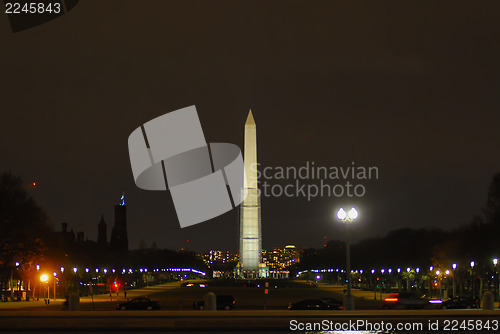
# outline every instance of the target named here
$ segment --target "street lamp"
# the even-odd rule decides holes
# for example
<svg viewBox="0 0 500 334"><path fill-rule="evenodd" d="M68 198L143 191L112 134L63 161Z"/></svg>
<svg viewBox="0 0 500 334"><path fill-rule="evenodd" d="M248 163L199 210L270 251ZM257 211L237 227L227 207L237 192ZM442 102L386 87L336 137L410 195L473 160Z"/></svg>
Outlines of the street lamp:
<svg viewBox="0 0 500 334"><path fill-rule="evenodd" d="M346 223L346 270L347 292L347 297L346 295L347 300L345 309L350 310L354 309L353 300L351 290L350 255L350 245L349 224L353 221L358 217L358 213L354 206L347 212L342 208L339 209L337 213L337 218L342 222Z"/></svg>
<svg viewBox="0 0 500 334"><path fill-rule="evenodd" d="M495 278L494 282L495 286L495 299L496 299L500 300L499 291L498 274L497 269L498 259L494 257L493 262L495 274Z"/></svg>
<svg viewBox="0 0 500 334"><path fill-rule="evenodd" d="M58 280L57 275L57 273L55 272L53 272L54 282L54 286L53 299L55 302L56 298L56 280Z"/></svg>
<svg viewBox="0 0 500 334"><path fill-rule="evenodd" d="M473 272L475 264L475 261L471 261L471 264L470 262L471 269L472 291L473 298L475 298L475 291L474 272Z"/></svg>
<svg viewBox="0 0 500 334"><path fill-rule="evenodd" d="M44 274L43 273L40 277L40 281L44 283L48 283L48 279L49 279L48 275ZM47 299L50 299L49 292L49 287L47 284Z"/></svg>
<svg viewBox="0 0 500 334"><path fill-rule="evenodd" d="M455 297L456 297L456 282L455 271L457 267L457 264L455 263L452 264L453 274L453 292L452 296Z"/></svg>

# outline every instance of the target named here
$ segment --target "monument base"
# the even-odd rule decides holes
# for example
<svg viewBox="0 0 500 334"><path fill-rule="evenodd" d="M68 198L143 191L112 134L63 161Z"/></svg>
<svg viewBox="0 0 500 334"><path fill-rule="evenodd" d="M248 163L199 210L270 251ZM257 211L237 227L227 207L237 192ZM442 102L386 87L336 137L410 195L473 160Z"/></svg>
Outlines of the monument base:
<svg viewBox="0 0 500 334"><path fill-rule="evenodd" d="M238 263L234 270L234 276L235 278L246 279L254 279L269 278L269 267L267 267L264 263L260 263L258 268L244 268L242 264Z"/></svg>

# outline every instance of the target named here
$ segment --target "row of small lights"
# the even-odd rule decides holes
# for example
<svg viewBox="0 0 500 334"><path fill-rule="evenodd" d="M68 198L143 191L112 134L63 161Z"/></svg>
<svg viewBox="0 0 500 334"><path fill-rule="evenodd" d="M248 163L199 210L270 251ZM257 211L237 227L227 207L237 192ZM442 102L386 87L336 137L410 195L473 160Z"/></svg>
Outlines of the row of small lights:
<svg viewBox="0 0 500 334"><path fill-rule="evenodd" d="M152 272L161 272L159 271L166 272L164 271L171 272L191 272L203 275L205 277L206 273L195 269L189 268L165 268L161 269L157 268L152 270L154 271ZM122 274L128 273L129 274L133 273L134 271L138 271L142 273L147 273L149 269L145 268L141 268L137 270L129 269L128 268L128 272L126 269L122 269ZM73 271L75 274L79 271L77 267L73 267ZM102 270L104 274L108 274L108 270L105 268ZM62 273L64 273L65 269L64 267L60 267L61 274ZM39 271L41 266L37 264L35 268ZM88 273L90 272L90 268L85 268L85 272ZM95 272L99 274L99 268L95 268ZM117 273L115 269L111 269L112 274L113 273ZM53 276L57 276L57 272L53 272ZM19 266L19 262L16 262L16 266Z"/></svg>
<svg viewBox="0 0 500 334"><path fill-rule="evenodd" d="M339 272L344 273L344 269L340 269L336 268L338 269L312 269L309 271L316 273L335 272ZM351 270L351 273L363 273L363 270ZM497 258L493 259L493 261L495 268L498 263L498 259ZM473 269L475 265L475 261L471 261L470 265ZM453 270L457 269L457 265L455 262L452 266ZM438 276L442 273L440 270L436 270L436 275ZM393 271L390 267L387 271L387 273L391 274ZM420 268L418 267L416 268L415 269L416 273L420 273ZM434 269L434 266L430 266L429 270L431 273ZM384 274L386 271L385 269L380 269L380 273ZM374 274L378 271L372 268L371 273ZM446 270L444 274L448 275L450 274L450 270ZM405 270L409 273L412 269L409 267ZM397 268L397 273L401 273L401 268ZM297 277L303 273L303 271L299 271L297 275Z"/></svg>

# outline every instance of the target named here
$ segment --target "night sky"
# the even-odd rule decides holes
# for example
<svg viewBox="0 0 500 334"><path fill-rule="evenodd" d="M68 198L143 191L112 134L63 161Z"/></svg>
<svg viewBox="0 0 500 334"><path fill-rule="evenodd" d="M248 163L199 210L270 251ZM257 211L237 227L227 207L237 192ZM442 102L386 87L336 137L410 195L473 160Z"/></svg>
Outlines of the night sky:
<svg viewBox="0 0 500 334"><path fill-rule="evenodd" d="M207 142L229 142L243 147L244 122L250 107L257 123L258 157L262 166L303 166L308 160L324 166L378 166L380 179L365 182L366 194L363 198L271 198L262 198L263 248L294 244L301 247L321 247L324 239L344 239L343 230L332 214L341 205L356 205L361 215L352 230L354 240L383 235L393 229L408 227L438 227L451 230L481 214L491 177L500 170L500 19L499 1L272 1L116 1L84 0L66 15L40 26L12 34L6 16L0 13L0 171L10 170L38 186L30 192L49 215L56 231L63 221L95 241L101 212L108 224L108 237L114 220L113 208L125 190L128 209L129 248L137 248L142 238L149 245L155 240L160 248L217 249L237 250L238 242L238 221L236 209L202 224L180 229L169 192L151 192L138 189L133 182L126 139L135 128L159 115L196 104Z"/></svg>

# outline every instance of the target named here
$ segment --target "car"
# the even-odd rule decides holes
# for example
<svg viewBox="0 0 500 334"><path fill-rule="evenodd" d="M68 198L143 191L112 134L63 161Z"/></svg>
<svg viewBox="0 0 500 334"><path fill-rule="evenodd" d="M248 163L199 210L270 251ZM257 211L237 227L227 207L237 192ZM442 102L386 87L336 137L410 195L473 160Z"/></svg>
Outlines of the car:
<svg viewBox="0 0 500 334"><path fill-rule="evenodd" d="M158 302L150 299L146 297L137 297L125 302L121 303L117 305L115 309L118 310L159 310L160 306Z"/></svg>
<svg viewBox="0 0 500 334"><path fill-rule="evenodd" d="M306 299L298 301L299 302L290 303L288 307L289 310L339 310L343 309L341 302L331 298L324 298L322 299Z"/></svg>
<svg viewBox="0 0 500 334"><path fill-rule="evenodd" d="M429 299L424 297L416 297L410 294L406 293L390 293L388 297L384 299L384 303L381 306L382 309L426 309L441 308L442 300L438 299Z"/></svg>
<svg viewBox="0 0 500 334"><path fill-rule="evenodd" d="M205 283L193 282L186 282L181 285L184 287L197 287L204 288L208 286L209 285Z"/></svg>
<svg viewBox="0 0 500 334"><path fill-rule="evenodd" d="M479 299L470 297L455 297L447 300L443 301L442 306L443 309L466 309L479 308L480 303Z"/></svg>
<svg viewBox="0 0 500 334"><path fill-rule="evenodd" d="M218 295L220 296L216 296L216 306L217 310L230 310L235 308L236 301L234 297L231 295ZM205 302L203 301L193 302L193 308L196 310L204 310L205 308Z"/></svg>

